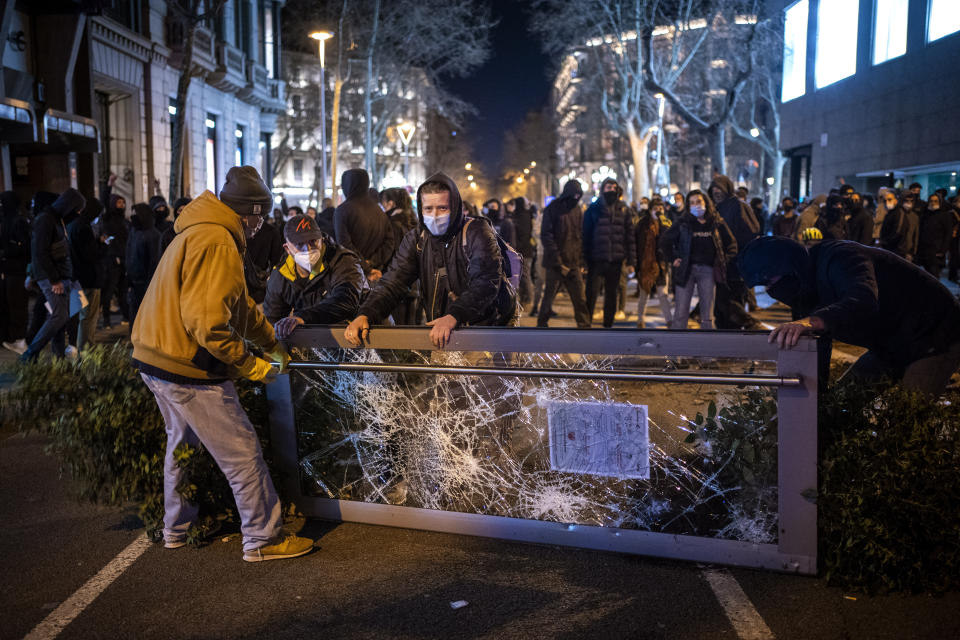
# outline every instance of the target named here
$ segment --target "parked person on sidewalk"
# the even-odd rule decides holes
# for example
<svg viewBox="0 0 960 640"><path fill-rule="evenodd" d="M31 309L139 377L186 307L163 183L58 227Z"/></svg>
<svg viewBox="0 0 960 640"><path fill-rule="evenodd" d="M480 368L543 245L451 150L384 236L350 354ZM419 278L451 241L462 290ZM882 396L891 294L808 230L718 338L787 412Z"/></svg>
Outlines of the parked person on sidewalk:
<svg viewBox="0 0 960 640"><path fill-rule="evenodd" d="M134 204L128 243L125 253L126 259L125 267L129 286L128 293L128 306L131 322L131 329L145 294L159 262L161 237L155 226L155 214L149 205L142 203Z"/></svg>
<svg viewBox="0 0 960 640"><path fill-rule="evenodd" d="M48 316L20 358L21 362L34 361L46 345L52 341L52 347L55 355L61 357L65 355L66 343L65 326L69 318L71 292L81 286L75 281L68 236L62 219L69 215L76 215L85 205L85 199L77 190L70 188L62 194L34 220L31 250L31 263L32 275L43 294L43 299L38 304L48 303Z"/></svg>
<svg viewBox="0 0 960 640"><path fill-rule="evenodd" d="M635 238L636 255L631 261L636 267L636 275L638 291L638 312L637 328L641 329L645 328L644 316L648 300L651 295L656 295L667 329L671 326L673 319L667 288L667 277L663 253L659 243L660 236L665 230L661 216L665 217L663 202L658 199L653 201L651 210L641 213L634 230Z"/></svg>
<svg viewBox="0 0 960 640"><path fill-rule="evenodd" d="M86 204L79 217L66 227L71 249L71 257L76 279L82 288L88 304L79 311L79 321L76 347L80 351L96 343L96 329L100 308L103 256L106 246L103 242L104 238L97 236L93 229L92 223L101 215L103 208L99 200L87 197Z"/></svg>
<svg viewBox="0 0 960 640"><path fill-rule="evenodd" d="M279 339L285 339L299 326L306 324L335 324L349 321L356 317L361 295L367 288L359 258L355 253L338 246L332 238L323 234L316 222L307 216L296 216L286 223L284 230L286 259L281 265L273 270L267 282L263 309L265 317L272 324Z"/></svg>
<svg viewBox="0 0 960 640"><path fill-rule="evenodd" d="M22 213L20 199L12 190L0 193L0 264L0 306L3 310L2 315L3 324L1 333L4 347L18 354L22 354L27 348L26 339L29 297L25 287L27 268L30 262L31 233L29 219Z"/></svg>
<svg viewBox="0 0 960 640"><path fill-rule="evenodd" d="M167 446L164 467L164 538L167 549L185 546L187 533L198 517L197 507L184 499L176 489L184 480L184 471L178 464L174 452L182 443L195 447L202 443L226 476L235 497L241 522L243 559L250 562L297 557L310 552L313 541L283 532L281 505L263 457L257 434L242 408L231 377L238 374L250 380L269 382L274 373L271 363L249 352L245 340L257 346L282 367L290 360L271 327L247 293L243 269L243 251L272 207L272 194L253 167L231 167L219 198L207 190L191 202L176 221L177 235L165 253L143 300L142 312L133 326L134 362L155 397L166 426Z"/></svg>
<svg viewBox="0 0 960 640"><path fill-rule="evenodd" d="M956 228L956 218L953 212L949 207L945 207L940 194L935 192L930 194L926 208L921 217L918 238L917 264L933 276L939 280L942 271L946 264L946 257L952 237Z"/></svg>
<svg viewBox="0 0 960 640"><path fill-rule="evenodd" d="M735 258L737 251L737 243L726 223L717 213L711 200L699 190L692 190L686 197L687 207L680 219L660 238L664 259L671 265L676 299L671 329L686 329L695 287L700 301L701 329L714 329L714 302L717 283L724 283L728 271L727 263Z"/></svg>
<svg viewBox="0 0 960 640"><path fill-rule="evenodd" d="M622 189L614 179L608 178L601 183L600 196L585 211L583 225L583 254L587 264L586 303L591 318L602 286L604 293L603 325L606 329L612 327L617 309L617 292L624 262L634 253L631 214L630 210L622 200Z"/></svg>
<svg viewBox="0 0 960 640"><path fill-rule="evenodd" d="M420 279L427 323L431 327L430 338L441 349L449 342L452 331L459 326L506 325L515 324L517 319L517 301L515 293L504 275L503 259L493 227L486 219L464 217L460 193L455 182L442 173L436 173L420 186L417 193L419 225L404 237L388 271L374 286L370 294L361 305L357 317L345 329L345 340L360 347L372 324L382 323L402 299L411 285Z"/></svg>
<svg viewBox="0 0 960 640"><path fill-rule="evenodd" d="M175 223L185 206L190 203L191 199L186 197L182 197L173 202L173 213L174 217L173 224L162 233L160 246L161 250L161 254L166 251L167 248L172 241L176 234L175 227Z"/></svg>
<svg viewBox="0 0 960 640"><path fill-rule="evenodd" d="M717 214L722 218L733 235L738 246L743 246L760 234L760 226L751 208L734 194L733 183L727 176L717 175L711 183L708 192L716 207ZM758 328L759 324L745 309L749 295L733 260L727 262L727 271L725 282L718 283L716 294L716 328L723 329L749 330Z"/></svg>
<svg viewBox="0 0 960 640"><path fill-rule="evenodd" d="M574 312L574 318L578 328L590 328L591 318L587 308L582 273L583 268L582 237L583 215L580 203L583 194L579 180L571 179L566 182L560 195L544 209L540 234L545 272L545 288L538 312L537 327L546 327L553 314L553 303L557 292L562 285L568 293Z"/></svg>
<svg viewBox="0 0 960 640"><path fill-rule="evenodd" d="M781 238L761 238L747 246L738 261L749 285L766 285L769 295L791 307L795 320L777 327L770 333L770 340L785 348L795 347L801 335L825 331L830 338L869 349L844 376L870 383L886 380L898 381L908 388L935 395L941 394L960 363L960 302L937 280L921 269L888 252L851 242L826 241L808 250L797 243ZM821 360L821 376L829 362L828 350Z"/></svg>
<svg viewBox="0 0 960 640"><path fill-rule="evenodd" d="M334 215L335 239L338 244L360 256L365 274L370 282L376 282L388 268L390 259L394 252L396 245L389 220L380 207L377 200L371 199L369 177L364 169L349 169L342 174L341 182L345 198L344 202L337 207Z"/></svg>
<svg viewBox="0 0 960 640"><path fill-rule="evenodd" d="M393 229L393 237L398 248L402 240L409 232L417 227L417 215L413 209L412 199L405 188L392 188L384 190L381 194L381 205L388 217ZM420 307L421 303L419 281L412 286L402 301L391 314L395 324L403 326L420 325L422 316Z"/></svg>

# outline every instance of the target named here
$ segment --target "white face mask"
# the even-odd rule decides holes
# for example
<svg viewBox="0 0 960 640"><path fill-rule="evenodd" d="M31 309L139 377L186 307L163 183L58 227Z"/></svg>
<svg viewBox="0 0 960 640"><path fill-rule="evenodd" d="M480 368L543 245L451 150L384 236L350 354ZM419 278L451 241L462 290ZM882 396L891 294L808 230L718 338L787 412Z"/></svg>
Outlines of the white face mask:
<svg viewBox="0 0 960 640"><path fill-rule="evenodd" d="M316 264L319 262L323 254L322 249L311 249L307 251L295 253L293 257L296 264L306 271L311 272Z"/></svg>
<svg viewBox="0 0 960 640"><path fill-rule="evenodd" d="M450 214L446 214L433 217L423 216L424 224L430 233L435 236L442 236L447 230L449 226Z"/></svg>

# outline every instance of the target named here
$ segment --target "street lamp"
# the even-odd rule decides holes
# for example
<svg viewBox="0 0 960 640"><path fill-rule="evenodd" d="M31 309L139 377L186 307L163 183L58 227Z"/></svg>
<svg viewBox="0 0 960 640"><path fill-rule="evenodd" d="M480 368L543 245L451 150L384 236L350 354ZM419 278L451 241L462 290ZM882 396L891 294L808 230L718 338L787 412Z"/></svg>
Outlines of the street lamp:
<svg viewBox="0 0 960 640"><path fill-rule="evenodd" d="M752 127L749 132L751 136L755 138L759 137L760 133L760 130L756 127Z"/></svg>
<svg viewBox="0 0 960 640"><path fill-rule="evenodd" d="M464 165L465 170L469 170L468 171L472 169L472 163L469 163L469 162Z"/></svg>
<svg viewBox="0 0 960 640"><path fill-rule="evenodd" d="M333 33L323 30L311 32L310 37L318 41L318 50L320 62L320 117L321 123L320 140L321 152L320 156L321 172L319 196L318 200L321 202L326 196L326 174L327 170L326 157L326 135L325 130L326 126L325 107L325 41L333 37Z"/></svg>
<svg viewBox="0 0 960 640"><path fill-rule="evenodd" d="M530 167L533 168L535 168L537 165L536 161L531 161L530 163Z"/></svg>
<svg viewBox="0 0 960 640"><path fill-rule="evenodd" d="M408 146L416 130L416 125L413 123L408 121L396 126L397 132L403 145L404 151L404 180L409 186L409 155Z"/></svg>

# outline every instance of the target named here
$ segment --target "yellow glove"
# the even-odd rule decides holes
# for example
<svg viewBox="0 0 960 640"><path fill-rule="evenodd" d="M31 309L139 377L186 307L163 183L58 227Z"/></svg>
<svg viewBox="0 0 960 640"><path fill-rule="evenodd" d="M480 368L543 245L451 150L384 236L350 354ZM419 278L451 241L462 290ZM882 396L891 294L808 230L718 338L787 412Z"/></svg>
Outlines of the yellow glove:
<svg viewBox="0 0 960 640"><path fill-rule="evenodd" d="M239 367L239 372L243 377L255 382L271 383L276 377L277 373L269 362L261 358L250 357L243 366Z"/></svg>
<svg viewBox="0 0 960 640"><path fill-rule="evenodd" d="M280 364L279 373L282 374L287 372L287 364L291 361L291 357L286 349L282 344L278 343L274 350L266 354L271 361Z"/></svg>

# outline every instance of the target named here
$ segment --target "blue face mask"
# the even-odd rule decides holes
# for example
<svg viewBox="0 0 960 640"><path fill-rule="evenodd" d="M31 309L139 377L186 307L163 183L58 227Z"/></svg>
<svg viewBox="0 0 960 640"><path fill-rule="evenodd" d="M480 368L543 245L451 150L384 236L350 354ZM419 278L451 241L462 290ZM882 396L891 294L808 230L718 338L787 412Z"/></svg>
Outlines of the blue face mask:
<svg viewBox="0 0 960 640"><path fill-rule="evenodd" d="M690 208L691 213L698 218L702 218L705 214L705 208L701 206L693 205Z"/></svg>
<svg viewBox="0 0 960 640"><path fill-rule="evenodd" d="M443 236L449 227L450 218L450 214L439 215L434 217L423 216L424 225L431 234L435 236Z"/></svg>

